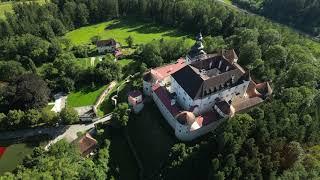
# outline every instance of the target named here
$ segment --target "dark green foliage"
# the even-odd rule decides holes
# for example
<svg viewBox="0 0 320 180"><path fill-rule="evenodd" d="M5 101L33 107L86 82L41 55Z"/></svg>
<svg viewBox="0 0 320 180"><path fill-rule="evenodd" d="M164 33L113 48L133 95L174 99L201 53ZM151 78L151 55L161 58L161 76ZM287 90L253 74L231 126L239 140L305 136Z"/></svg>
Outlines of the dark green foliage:
<svg viewBox="0 0 320 180"><path fill-rule="evenodd" d="M96 45L96 42L102 39L101 36L96 35L96 36L91 37L90 39L93 45Z"/></svg>
<svg viewBox="0 0 320 180"><path fill-rule="evenodd" d="M208 36L204 38L204 42L205 52L210 53L208 54L218 52L219 50L224 49L226 48L226 44L222 36L215 37Z"/></svg>
<svg viewBox="0 0 320 180"><path fill-rule="evenodd" d="M79 117L77 112L72 108L67 107L63 109L62 110L59 115L62 122L62 123L67 124L73 124L78 122L79 121Z"/></svg>
<svg viewBox="0 0 320 180"><path fill-rule="evenodd" d="M121 103L119 104L118 104L116 108L114 110L112 115L112 119L116 125L123 127L126 127L128 123L129 119L129 115L130 111L129 106L127 103Z"/></svg>
<svg viewBox="0 0 320 180"><path fill-rule="evenodd" d="M31 179L102 179L108 179L108 170L109 152L108 148L101 148L99 151L97 156L92 159L88 158L83 158L74 145L75 144L70 144L63 140L61 140L55 144L50 147L49 151L45 151L44 149L40 148L35 148L32 155L28 156L24 161L22 166L18 168L15 174L8 173L2 178L9 178L18 179L22 178Z"/></svg>
<svg viewBox="0 0 320 180"><path fill-rule="evenodd" d="M26 111L16 110L11 110L6 114L0 113L0 130L8 130L22 128L26 128L39 125L43 123L46 124L50 125L54 125L58 120L56 113L46 109L39 110L35 109L30 109Z"/></svg>
<svg viewBox="0 0 320 180"><path fill-rule="evenodd" d="M127 41L125 42L129 45L127 46L131 48L132 46L133 48L134 42L134 38L132 36L128 36L125 40Z"/></svg>
<svg viewBox="0 0 320 180"><path fill-rule="evenodd" d="M175 61L179 58L186 55L190 48L185 39L175 40L166 40L162 39L158 41L155 40L141 47L139 57L143 63L144 63L149 67L155 67L159 66L164 63L169 63L173 61Z"/></svg>
<svg viewBox="0 0 320 180"><path fill-rule="evenodd" d="M13 61L0 61L0 81L10 81L17 77L21 75L25 72L25 70L19 62Z"/></svg>
<svg viewBox="0 0 320 180"><path fill-rule="evenodd" d="M54 0L42 6L31 3L27 5L17 5L14 9L16 15L8 15L7 20L0 22L1 41L0 46L1 59L20 61L25 69L31 71L24 62L29 58L37 65L46 62L51 62L42 67L41 74L53 90L71 91L75 85L96 82L107 83L120 77L119 67L112 61L103 61L95 67L82 71L76 64L76 58L72 55L61 51L69 51L71 46L68 42L52 37L63 34L71 29L121 16L132 16L178 28L192 34L202 31L205 36L205 43L208 53L214 52L223 47L234 48L239 56L239 63L250 69L252 76L256 81L271 80L274 91L274 95L261 106L227 121L214 132L196 142L176 145L172 150L170 157L160 172L162 179L274 179L278 178L291 179L298 177L302 179L311 179L319 176L319 164L316 157L303 156L301 146L307 152L308 146L320 145L320 122L319 63L317 59L320 55L319 46L294 33L286 28L281 27L261 18L234 11L212 0L190 0L168 1L142 0L137 1L121 0L93 0L75 1ZM305 28L317 33L318 4L314 1L266 0L266 4L258 4L262 1L249 0L250 8L259 10L262 5L270 16L279 16L282 20L292 22L299 21ZM124 71L131 74L139 71L143 72L146 68L142 62L149 67L155 67L165 63L169 63L186 54L189 48L183 40L162 40L151 42L141 47L135 57L136 63ZM54 122L55 117L47 112L42 112L40 120L37 112L27 111L30 115L26 116L25 112L14 110L6 114L0 114L0 121L4 122L9 117L12 124L18 126L25 123L24 116L32 123L45 121ZM89 171L84 172L76 168L66 172L63 178L82 177L89 179L104 177L102 172L94 176L94 167L103 167L105 172L106 160L95 166L89 161L83 162L76 160ZM128 120L127 107L119 109L116 118L124 126ZM41 168L30 165L22 172L33 172ZM105 152L101 152L101 157L108 157ZM58 152L65 152L65 148L60 148ZM57 165L58 172L62 167ZM44 175L50 175L51 170ZM41 177L43 172L37 172Z"/></svg>
<svg viewBox="0 0 320 180"><path fill-rule="evenodd" d="M49 59L48 54L48 52L50 45L47 41L40 38L36 36L29 34L24 34L26 35L18 36L14 36L10 37L7 41L3 41L4 45L4 47L3 51L5 56L12 59L16 58L17 55L22 56L26 56L30 58L35 62L40 64L48 60Z"/></svg>
<svg viewBox="0 0 320 180"><path fill-rule="evenodd" d="M19 76L16 80L15 80L11 82L10 83L7 88L4 96L5 100L8 105L9 109L20 109L25 110L35 108L41 108L47 105L48 103L50 92L49 88L47 87L47 83L40 78L39 76L32 74L27 74Z"/></svg>
<svg viewBox="0 0 320 180"><path fill-rule="evenodd" d="M242 44L244 45L240 48L239 63L248 67L248 68L253 69L258 66L261 60L261 50L257 44L255 42L249 41L248 43Z"/></svg>
<svg viewBox="0 0 320 180"><path fill-rule="evenodd" d="M113 57L106 57L107 59L98 63L94 70L94 77L96 78L96 82L103 84L106 84L114 80L118 80L120 77L121 73L121 69L119 65L111 58Z"/></svg>
<svg viewBox="0 0 320 180"><path fill-rule="evenodd" d="M314 0L232 0L232 2L236 4L242 8L246 9L255 13L258 13L273 19L300 29L304 31L312 34L317 36L320 32L319 26L320 18L319 20L320 14L319 15L320 5L318 1Z"/></svg>

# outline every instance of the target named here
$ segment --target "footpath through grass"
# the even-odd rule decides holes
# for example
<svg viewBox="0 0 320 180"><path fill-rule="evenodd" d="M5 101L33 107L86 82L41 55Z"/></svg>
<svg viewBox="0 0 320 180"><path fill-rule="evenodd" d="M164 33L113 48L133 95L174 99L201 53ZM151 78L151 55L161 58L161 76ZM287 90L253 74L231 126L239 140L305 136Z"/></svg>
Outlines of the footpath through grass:
<svg viewBox="0 0 320 180"><path fill-rule="evenodd" d="M101 23L80 28L70 32L66 34L66 38L71 40L75 45L87 44L91 44L90 38L97 35L102 37L102 39L114 38L123 45L127 45L125 40L130 34L134 39L134 44L142 44L147 43L155 39L159 39L163 38L167 39L172 38L179 38L186 37L191 43L193 40L189 38L184 34L176 30L168 28L152 23L145 23L131 19L123 19L113 20Z"/></svg>

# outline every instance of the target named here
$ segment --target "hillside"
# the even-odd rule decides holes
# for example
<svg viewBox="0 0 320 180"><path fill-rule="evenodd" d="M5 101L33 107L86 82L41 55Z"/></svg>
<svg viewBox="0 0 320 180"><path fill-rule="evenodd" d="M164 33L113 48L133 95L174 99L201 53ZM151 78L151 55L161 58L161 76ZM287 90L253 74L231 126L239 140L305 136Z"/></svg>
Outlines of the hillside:
<svg viewBox="0 0 320 180"><path fill-rule="evenodd" d="M7 2L0 2L0 18L3 19L5 18L5 14L6 12L11 13L13 12L12 8L14 4L18 3L22 3L20 2L9 1ZM23 1L27 3L30 2L36 2L40 4L43 4L47 1L45 0L35 0L31 1Z"/></svg>

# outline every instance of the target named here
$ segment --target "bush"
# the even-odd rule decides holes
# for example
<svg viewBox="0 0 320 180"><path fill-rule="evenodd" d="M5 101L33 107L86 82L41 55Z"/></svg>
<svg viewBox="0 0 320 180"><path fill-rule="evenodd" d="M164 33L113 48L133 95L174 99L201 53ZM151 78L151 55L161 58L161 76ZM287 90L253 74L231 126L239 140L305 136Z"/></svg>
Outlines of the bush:
<svg viewBox="0 0 320 180"><path fill-rule="evenodd" d="M62 123L65 124L73 124L79 122L79 117L77 112L72 108L67 107L63 109L62 110L60 113L60 118Z"/></svg>

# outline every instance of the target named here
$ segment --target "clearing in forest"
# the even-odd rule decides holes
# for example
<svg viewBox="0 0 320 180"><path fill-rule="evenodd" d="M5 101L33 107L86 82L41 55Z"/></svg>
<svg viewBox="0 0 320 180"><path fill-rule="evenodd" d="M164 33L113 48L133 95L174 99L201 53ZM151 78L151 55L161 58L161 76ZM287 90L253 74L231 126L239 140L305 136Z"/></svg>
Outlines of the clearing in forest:
<svg viewBox="0 0 320 180"><path fill-rule="evenodd" d="M75 45L87 44L91 44L90 38L94 36L99 36L103 39L113 38L119 42L123 45L127 45L125 40L130 34L134 39L134 44L141 44L148 43L154 39L158 39L165 38L163 39L177 38L181 38L186 37L191 44L194 41L184 34L176 30L168 28L152 23L145 23L131 19L119 19L117 20L113 20L101 23L80 28L70 32L66 34L66 38L71 40Z"/></svg>

